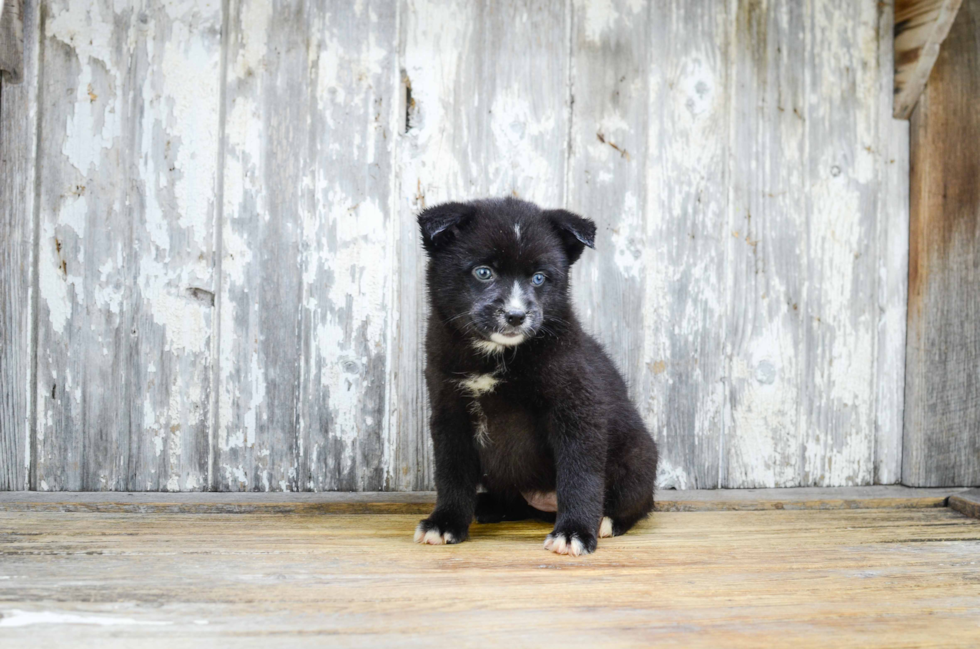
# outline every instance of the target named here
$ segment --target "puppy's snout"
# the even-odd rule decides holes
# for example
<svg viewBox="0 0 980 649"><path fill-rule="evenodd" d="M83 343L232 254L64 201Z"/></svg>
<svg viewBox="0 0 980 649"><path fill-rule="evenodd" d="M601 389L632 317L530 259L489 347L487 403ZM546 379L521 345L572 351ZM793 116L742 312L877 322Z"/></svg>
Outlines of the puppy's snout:
<svg viewBox="0 0 980 649"><path fill-rule="evenodd" d="M526 316L525 310L508 310L505 314L505 319L508 325L513 326L518 326L524 323Z"/></svg>

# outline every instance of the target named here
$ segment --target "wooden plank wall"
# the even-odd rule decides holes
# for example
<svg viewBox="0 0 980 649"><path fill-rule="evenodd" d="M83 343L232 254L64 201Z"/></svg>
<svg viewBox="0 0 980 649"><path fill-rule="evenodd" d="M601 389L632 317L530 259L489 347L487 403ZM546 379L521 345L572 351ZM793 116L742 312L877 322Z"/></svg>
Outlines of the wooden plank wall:
<svg viewBox="0 0 980 649"><path fill-rule="evenodd" d="M980 138L980 112L976 109L980 88L980 0L964 0L911 120L911 230L910 235L907 370L903 482L914 485L980 485L980 275L980 152L975 144Z"/></svg>
<svg viewBox="0 0 980 649"><path fill-rule="evenodd" d="M421 257L413 214L442 200L509 194L587 214L600 226L596 244L575 269L574 295L584 321L610 349L662 450L661 486L679 488L825 486L897 483L901 470L907 211L907 129L891 119L892 11L890 2L758 0L628 0L327 2L235 0L175 3L147 0L112 9L95 1L42 0L26 4L40 22L31 32L41 65L25 70L38 103L3 101L5 179L8 132L37 145L38 172L29 158L11 167L25 198L4 200L4 254L37 255L33 281L3 268L4 349L17 349L2 369L2 488L172 490L413 490L433 487L420 349L425 311Z"/></svg>

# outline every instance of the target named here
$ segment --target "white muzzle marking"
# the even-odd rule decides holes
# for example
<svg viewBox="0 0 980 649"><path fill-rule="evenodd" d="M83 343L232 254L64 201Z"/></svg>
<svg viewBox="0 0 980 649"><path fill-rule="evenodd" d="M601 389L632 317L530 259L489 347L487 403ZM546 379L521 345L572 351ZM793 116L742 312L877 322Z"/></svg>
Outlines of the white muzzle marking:
<svg viewBox="0 0 980 649"><path fill-rule="evenodd" d="M515 280L506 308L509 310L518 310L523 312L527 312L527 306L519 282Z"/></svg>

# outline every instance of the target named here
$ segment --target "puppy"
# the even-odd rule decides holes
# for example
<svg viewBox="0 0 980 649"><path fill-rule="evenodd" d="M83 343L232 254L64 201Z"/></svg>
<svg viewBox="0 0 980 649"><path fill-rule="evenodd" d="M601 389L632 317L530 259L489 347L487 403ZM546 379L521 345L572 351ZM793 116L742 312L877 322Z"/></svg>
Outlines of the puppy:
<svg viewBox="0 0 980 649"><path fill-rule="evenodd" d="M621 535L652 510L658 450L627 394L625 382L599 343L583 330L571 308L569 293L570 268L586 247L594 248L595 224L566 210L542 210L532 203L507 198L440 205L424 210L418 217L424 248L429 259L426 279L431 310L427 330L425 375L431 403L431 432L435 452L436 508L416 529L415 542L446 545L467 540L470 521L491 522L535 517L554 520L554 527L543 547L559 554L583 555L595 551L598 537Z"/></svg>

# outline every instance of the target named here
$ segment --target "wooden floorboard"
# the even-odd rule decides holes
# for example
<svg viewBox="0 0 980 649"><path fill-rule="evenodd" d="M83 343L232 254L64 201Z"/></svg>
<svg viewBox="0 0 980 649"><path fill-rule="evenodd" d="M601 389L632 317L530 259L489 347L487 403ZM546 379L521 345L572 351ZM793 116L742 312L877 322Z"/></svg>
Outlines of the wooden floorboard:
<svg viewBox="0 0 980 649"><path fill-rule="evenodd" d="M601 540L597 554L582 558L558 557L540 548L549 526L532 522L473 526L471 541L455 546L418 546L411 541L417 515L194 514L71 513L43 511L0 511L0 644L4 647L234 647L524 646L849 647L975 647L980 637L980 521L940 508L660 512L623 537Z"/></svg>
<svg viewBox="0 0 980 649"><path fill-rule="evenodd" d="M948 506L960 513L971 517L980 519L980 488L959 492L951 496L948 500Z"/></svg>
<svg viewBox="0 0 980 649"><path fill-rule="evenodd" d="M232 493L90 492L0 492L0 511L100 512L105 513L281 513L323 514L428 514L435 502L435 492L324 492ZM845 488L736 489L728 490L664 490L656 494L656 511L708 511L731 510L916 508L945 506L948 497L964 488L914 488L892 485Z"/></svg>

